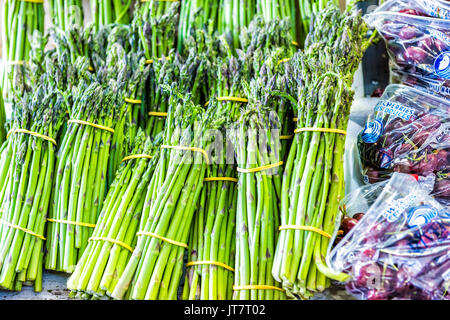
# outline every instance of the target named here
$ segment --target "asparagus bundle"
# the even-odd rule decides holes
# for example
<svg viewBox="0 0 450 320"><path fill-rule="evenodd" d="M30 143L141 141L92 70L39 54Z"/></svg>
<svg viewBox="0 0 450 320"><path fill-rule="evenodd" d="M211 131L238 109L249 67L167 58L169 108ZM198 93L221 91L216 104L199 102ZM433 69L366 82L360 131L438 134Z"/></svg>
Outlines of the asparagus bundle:
<svg viewBox="0 0 450 320"><path fill-rule="evenodd" d="M279 216L278 205L281 185L280 162L278 154L280 148L279 131L279 121L276 113L258 103L251 97L250 103L237 124L234 133L234 141L239 175L236 221L236 249L234 291L233 299L268 299L273 300L284 299L285 295L280 284L275 281L271 273L274 257L275 246L278 235Z"/></svg>
<svg viewBox="0 0 450 320"><path fill-rule="evenodd" d="M152 136L156 136L163 128L165 116L160 116L159 113L167 113L171 93L163 88L172 83L176 82L178 87L183 88L184 93L190 95L191 101L195 104L202 104L206 102L213 93L211 91L215 85L212 74L217 70L214 65L218 55L217 48L218 44L212 30L202 29L194 29L185 42L184 49L184 58L176 52L170 60L161 60L153 62L154 77L150 76L151 80L151 84L149 108L149 119L147 123L147 132Z"/></svg>
<svg viewBox="0 0 450 320"><path fill-rule="evenodd" d="M297 15L296 6L296 0L274 0L270 1L266 0L259 0L258 3L258 13L261 14L265 21L268 22L277 19L282 20L280 19L288 18L290 21L290 33L293 40L297 41L297 23L296 19ZM309 1L299 1L299 3L304 3ZM317 3L320 1L316 1Z"/></svg>
<svg viewBox="0 0 450 320"><path fill-rule="evenodd" d="M274 74L281 71L277 70L282 68L284 62L291 58L297 48L292 43L292 38L289 33L290 23L287 19L280 20L276 19L266 23L261 17L257 16L252 21L248 27L243 29L240 35L240 40L245 62L244 63L248 69L250 79L257 78L265 63L267 69L270 65L270 72ZM271 64L267 64L268 59L272 60ZM273 57L276 53L277 57Z"/></svg>
<svg viewBox="0 0 450 320"><path fill-rule="evenodd" d="M143 96L146 80L150 71L150 67L145 62L145 58L141 52L132 52L126 53L122 46L117 45L112 47L107 57L105 65L98 70L99 80L104 83L115 80L119 81L122 88L119 94L123 95L123 103L117 111L117 116L118 121L115 125L114 134L112 138L110 154L108 165L108 185L112 183L115 172L126 154L127 144L133 141L136 136L139 124L143 123L143 119L145 119L145 111L142 110L142 100L139 99Z"/></svg>
<svg viewBox="0 0 450 320"><path fill-rule="evenodd" d="M366 40L367 27L361 17L350 10L342 14L337 7L330 7L320 13L317 23L305 42L306 48L304 53L297 53L291 61L298 86L298 119L296 133L284 169L281 197L281 225L272 273L276 280L282 282L288 294L305 298L312 296L314 291L322 291L328 286L330 281L327 277L342 280L342 275L333 274L325 265L324 260L330 236L333 232L339 202L344 195L343 160L345 137L349 114L354 94L350 87L353 80L353 76L371 39ZM327 26L328 30L324 36L320 24Z"/></svg>
<svg viewBox="0 0 450 320"><path fill-rule="evenodd" d="M212 29L217 30L219 23L221 20L220 14L221 14L223 5L222 5L221 1L195 0L187 0L181 2L180 19L178 29L178 51L181 53L185 44L184 43L192 31L196 29L200 29L208 23Z"/></svg>
<svg viewBox="0 0 450 320"><path fill-rule="evenodd" d="M239 48L240 42L239 38L242 28L247 27L250 23L256 13L257 5L257 0L222 0L220 9L217 29L220 34L225 34L229 43L235 48Z"/></svg>
<svg viewBox="0 0 450 320"><path fill-rule="evenodd" d="M177 1L155 1L151 0L143 3L141 6L137 5L133 22L138 30L139 40L139 46L144 52L147 59L146 63L150 65L150 72L147 78L146 87L142 95L143 107L146 111L143 117L143 126L149 136L154 137L163 130L165 119L167 115L167 110L168 96L160 85L166 85L177 81L180 66L185 63L180 57L173 54L175 45L175 36L178 24L180 3Z"/></svg>
<svg viewBox="0 0 450 320"><path fill-rule="evenodd" d="M232 287L234 279L235 239L235 221L237 193L234 179L235 171L232 165L213 165L210 174L214 177L224 177L231 178L231 180L205 180L206 185L203 189L200 198L199 208L195 215L193 226L190 231L189 240L188 268L185 279L182 299L187 300L230 300L232 296Z"/></svg>
<svg viewBox="0 0 450 320"><path fill-rule="evenodd" d="M297 85L291 74L292 70L291 64L285 62L285 51L280 48L278 50L274 50L265 61L257 75L253 81L253 95L257 97L259 103L268 107L277 113L281 125L280 132L281 147L279 155L280 160L285 161L292 141L295 124L294 120L294 112L295 100L289 96L294 95Z"/></svg>
<svg viewBox="0 0 450 320"><path fill-rule="evenodd" d="M215 97L210 100L209 107L219 109L228 118L220 130L222 139L217 139L208 177L204 179L205 185L202 190L198 210L195 214L193 226L190 231L188 244L189 246L187 270L183 290L183 299L222 300L232 298L232 286L234 281L235 237L235 221L237 197L236 179L236 169L226 146L231 145L227 132L233 122L239 118L240 110L243 103L236 101L218 101ZM219 71L216 94L227 96L237 96L242 89L240 83L244 71L236 59L232 56L218 65Z"/></svg>
<svg viewBox="0 0 450 320"><path fill-rule="evenodd" d="M115 23L118 24L129 24L131 20L131 0L90 0L91 11L93 14L93 23L98 31L101 26Z"/></svg>
<svg viewBox="0 0 450 320"><path fill-rule="evenodd" d="M69 27L74 24L81 26L83 25L83 20L84 16L83 9L83 0L49 0L50 8L50 13L52 18L53 24L65 32Z"/></svg>
<svg viewBox="0 0 450 320"><path fill-rule="evenodd" d="M321 10L325 9L328 6L339 6L339 0L321 0L323 1L315 0L298 0L299 8L299 40L301 44L304 42L308 34L314 29L318 27L314 21L315 16L319 14Z"/></svg>
<svg viewBox="0 0 450 320"><path fill-rule="evenodd" d="M72 294L86 298L91 296L100 297L110 296L123 272L137 241L136 233L139 225L142 209L144 205L145 193L156 165L157 160L156 147L152 142L150 138L145 136L144 132L140 130L134 140L133 147L118 169L106 197L96 226L85 250L73 273L68 281L68 288L72 290ZM134 155L141 158L132 158Z"/></svg>
<svg viewBox="0 0 450 320"><path fill-rule="evenodd" d="M212 142L211 130L220 128L225 119L222 114L218 113L212 108L205 111L199 106L195 105L190 101L177 102L178 98L172 90L169 112L164 133L163 143L160 157L147 193L142 215L140 230L137 244L132 256L112 295L113 298L120 299L126 298L151 300L156 299L177 299L177 293L183 270L183 260L192 220L202 188L207 164L211 163L208 154L204 149Z"/></svg>
<svg viewBox="0 0 450 320"><path fill-rule="evenodd" d="M47 233L45 268L50 270L63 271L69 273L73 272L75 265L85 249L98 217L107 189L106 179L107 175L107 168L114 125L117 121L116 106L123 104L123 97L115 95L120 94L120 88L112 81L107 87L94 82L88 86L82 83L79 84L74 95L73 107L69 112L70 120L58 153L56 167L57 171L53 187L52 201L49 214L50 222Z"/></svg>
<svg viewBox="0 0 450 320"><path fill-rule="evenodd" d="M55 153L60 128L65 110L63 97L44 84L36 88L32 95L26 94L17 103L12 115L12 129L9 133L8 140L2 145L0 159L0 179L1 183L0 204L0 288L20 291L23 284L28 285L33 284L36 292L42 291L42 271L44 231L50 198L54 168L56 158Z"/></svg>
<svg viewBox="0 0 450 320"><path fill-rule="evenodd" d="M44 33L44 14L43 1L28 1L6 0L3 3L2 28L2 60L3 64L0 68L0 89L1 87L5 106L10 106L13 100L14 94L23 94L23 70L24 66L28 61L30 56L31 46L30 42L34 32ZM3 126L6 120L5 109L0 107L0 143L4 141L5 135Z"/></svg>
<svg viewBox="0 0 450 320"><path fill-rule="evenodd" d="M135 17L133 22L138 24L140 43L144 50L147 59L157 59L167 57L174 47L175 47L176 33L179 21L179 16L180 2L150 0L143 3L141 6L137 5L135 9Z"/></svg>

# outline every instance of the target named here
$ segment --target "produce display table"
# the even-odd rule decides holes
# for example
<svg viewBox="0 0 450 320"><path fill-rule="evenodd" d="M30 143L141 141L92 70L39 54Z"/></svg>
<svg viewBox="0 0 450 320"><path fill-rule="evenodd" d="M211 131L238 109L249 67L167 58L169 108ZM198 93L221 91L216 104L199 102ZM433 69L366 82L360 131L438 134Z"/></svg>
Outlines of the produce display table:
<svg viewBox="0 0 450 320"><path fill-rule="evenodd" d="M32 287L23 287L22 291L18 292L12 292L0 291L0 300L68 300L69 291L66 287L67 275L45 272L44 271L43 284L44 290L39 293L34 292ZM334 285L322 293L318 294L310 300L354 300L355 298L347 293L343 287L339 285Z"/></svg>

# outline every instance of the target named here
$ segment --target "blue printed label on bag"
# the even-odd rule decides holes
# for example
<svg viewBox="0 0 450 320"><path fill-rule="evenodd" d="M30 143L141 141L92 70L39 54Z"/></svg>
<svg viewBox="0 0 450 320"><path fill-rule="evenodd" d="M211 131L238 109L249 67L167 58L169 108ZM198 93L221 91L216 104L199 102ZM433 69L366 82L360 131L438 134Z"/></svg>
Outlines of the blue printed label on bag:
<svg viewBox="0 0 450 320"><path fill-rule="evenodd" d="M387 101L381 101L374 107L375 111L379 112L383 112L403 119L404 120L409 120L410 118L414 113L414 109L410 108L407 107L399 103Z"/></svg>
<svg viewBox="0 0 450 320"><path fill-rule="evenodd" d="M446 87L442 85L430 84L430 88L432 91L428 93L434 94L435 93L439 93L443 95L450 96L450 87Z"/></svg>
<svg viewBox="0 0 450 320"><path fill-rule="evenodd" d="M434 37L434 38L439 40L449 45L450 45L450 39L447 35L440 31L436 30L430 30L430 36Z"/></svg>
<svg viewBox="0 0 450 320"><path fill-rule="evenodd" d="M384 127L383 122L379 119L374 120L376 121L369 122L366 124L364 129L361 135L362 140L367 143L375 143L380 138L383 133L383 129Z"/></svg>
<svg viewBox="0 0 450 320"><path fill-rule="evenodd" d="M412 208L408 211L407 218L407 222L408 226L412 228L415 227L427 224L428 223L435 217L438 215L438 210L435 208L429 205L423 205L418 207Z"/></svg>
<svg viewBox="0 0 450 320"><path fill-rule="evenodd" d="M444 79L450 79L450 51L448 51L440 54L436 59L434 63L434 69L436 74L440 77Z"/></svg>
<svg viewBox="0 0 450 320"><path fill-rule="evenodd" d="M382 216L389 222L393 222L397 220L407 209L413 205L416 199L417 198L415 194L411 194L403 198L396 200L390 205L382 212Z"/></svg>
<svg viewBox="0 0 450 320"><path fill-rule="evenodd" d="M430 1L426 1L426 0L422 2L425 6L428 14L433 17L445 19L450 19L450 11L438 6Z"/></svg>

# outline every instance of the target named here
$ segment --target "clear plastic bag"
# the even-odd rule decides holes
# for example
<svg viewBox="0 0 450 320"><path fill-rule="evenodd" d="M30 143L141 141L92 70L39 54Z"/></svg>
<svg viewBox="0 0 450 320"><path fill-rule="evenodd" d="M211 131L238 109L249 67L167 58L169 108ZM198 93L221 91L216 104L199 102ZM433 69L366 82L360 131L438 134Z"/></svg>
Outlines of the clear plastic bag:
<svg viewBox="0 0 450 320"><path fill-rule="evenodd" d="M450 299L447 290L450 284L450 214L423 189L413 176L396 172L389 181L379 185L378 191L373 187L369 193L372 197L378 194L373 201L366 198L354 199L355 203L372 202L367 212L352 229L327 255L327 264L335 272L345 272L351 276L346 283L346 290L359 299L418 299L425 300Z"/></svg>
<svg viewBox="0 0 450 320"><path fill-rule="evenodd" d="M366 183L373 183L387 179L395 172L414 174L425 177L433 175L435 179L434 189L432 193L444 206L450 206L450 180L449 176L450 168L450 101L433 96L413 88L402 85L389 85L375 108L373 115L369 116L365 127L358 137L358 149L363 171L363 176Z"/></svg>
<svg viewBox="0 0 450 320"><path fill-rule="evenodd" d="M402 84L407 85L418 89L430 94L434 95L439 94L446 98L450 98L450 89L449 80L443 81L422 77L420 75L410 74L400 71L393 69L391 71L391 83Z"/></svg>
<svg viewBox="0 0 450 320"><path fill-rule="evenodd" d="M444 19L450 19L450 2L445 0L389 0L382 4L377 11L388 11L420 16L432 17Z"/></svg>
<svg viewBox="0 0 450 320"><path fill-rule="evenodd" d="M388 1L372 13L365 16L367 23L376 28L385 40L393 69L403 73L412 75L422 80L422 85L431 86L430 90L435 91L432 86L437 84L450 89L450 10L450 4L446 3L441 4L437 1L415 1L409 0L407 1ZM449 19L434 18L429 15L444 17Z"/></svg>

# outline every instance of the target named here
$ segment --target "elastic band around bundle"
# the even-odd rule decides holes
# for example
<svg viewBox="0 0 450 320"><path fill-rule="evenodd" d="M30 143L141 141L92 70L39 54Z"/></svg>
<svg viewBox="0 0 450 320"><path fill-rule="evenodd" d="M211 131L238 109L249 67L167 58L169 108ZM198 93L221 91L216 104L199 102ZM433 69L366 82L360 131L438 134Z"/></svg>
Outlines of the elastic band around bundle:
<svg viewBox="0 0 450 320"><path fill-rule="evenodd" d="M131 155L126 157L122 159L122 162L133 159L143 158L152 159L152 156L151 155L143 154L134 154L136 155Z"/></svg>
<svg viewBox="0 0 450 320"><path fill-rule="evenodd" d="M88 69L88 71L93 72L95 69L93 67L89 66Z"/></svg>
<svg viewBox="0 0 450 320"><path fill-rule="evenodd" d="M134 249L132 247L125 243L119 240L109 238L105 237L92 237L88 239L88 243L90 241L104 241L113 243L118 245L126 249L132 253L133 253Z"/></svg>
<svg viewBox="0 0 450 320"><path fill-rule="evenodd" d="M217 97L216 100L219 101L231 101L235 102L248 103L248 99L239 97L225 96L221 96L223 97ZM205 103L205 105L206 107L209 103L209 101Z"/></svg>
<svg viewBox="0 0 450 320"><path fill-rule="evenodd" d="M243 290L275 290L284 292L284 290L282 288L274 286L268 285L244 285L238 286L234 285L233 288L234 291Z"/></svg>
<svg viewBox="0 0 450 320"><path fill-rule="evenodd" d="M295 136L293 135L284 135L279 137L281 138L279 139L284 140L288 140L293 138Z"/></svg>
<svg viewBox="0 0 450 320"><path fill-rule="evenodd" d="M149 59L145 61L145 64L153 64L154 60L153 59ZM164 60L164 58L159 58L156 60L160 61ZM170 57L166 57L165 60L170 61ZM171 2L175 2L180 0L176 0L175 1L171 1ZM158 0L160 1L162 0Z"/></svg>
<svg viewBox="0 0 450 320"><path fill-rule="evenodd" d="M282 63L288 62L288 61L292 59L290 58L284 58L286 59L282 59L278 61L278 65Z"/></svg>
<svg viewBox="0 0 450 320"><path fill-rule="evenodd" d="M147 114L150 116L166 117L168 116L168 113L166 112L160 112L152 111Z"/></svg>
<svg viewBox="0 0 450 320"><path fill-rule="evenodd" d="M0 223L12 228L22 231L38 238L42 240L46 240L46 238L42 235L36 233L30 230L19 226L5 221L1 219L0 218Z"/></svg>
<svg viewBox="0 0 450 320"><path fill-rule="evenodd" d="M24 129L11 129L7 134L7 139L10 134L20 133L24 133L49 141L55 145L56 147L57 143L56 140L55 140L52 138L35 132Z"/></svg>
<svg viewBox="0 0 450 320"><path fill-rule="evenodd" d="M300 46L298 42L294 41L292 41L291 44L298 47Z"/></svg>
<svg viewBox="0 0 450 320"><path fill-rule="evenodd" d="M280 232L282 230L297 230L310 231L315 232L327 238L331 238L332 236L328 233L318 228L310 226L289 225L284 225L286 226L280 226L279 228Z"/></svg>
<svg viewBox="0 0 450 320"><path fill-rule="evenodd" d="M149 232L140 231L135 235L139 236L143 235L148 236L159 239L168 243L178 246L186 248L188 248L188 245L184 243L180 242L167 238L163 237L153 233Z"/></svg>
<svg viewBox="0 0 450 320"><path fill-rule="evenodd" d="M19 61L6 61L2 63L4 66L17 65L24 65L26 62L22 60L17 60Z"/></svg>
<svg viewBox="0 0 450 320"><path fill-rule="evenodd" d="M187 267L198 265L214 265L222 267L232 272L235 272L235 269L221 262L213 261L191 261L186 264L186 268Z"/></svg>
<svg viewBox="0 0 450 320"><path fill-rule="evenodd" d="M174 146L165 145L161 145L161 148L172 149L181 150L185 150L197 152L201 152L205 159L208 166L210 163L209 158L207 152L203 149L195 147Z"/></svg>
<svg viewBox="0 0 450 320"><path fill-rule="evenodd" d="M48 218L47 221L57 223L68 224L80 226L84 227L95 228L95 226L97 225L88 223L73 221L66 220L52 219Z"/></svg>
<svg viewBox="0 0 450 320"><path fill-rule="evenodd" d="M92 127L107 131L113 133L114 133L114 129L104 126L96 124L91 123L86 121L80 120L72 119L67 121L69 122L67 123L75 123L92 126Z"/></svg>
<svg viewBox="0 0 450 320"><path fill-rule="evenodd" d="M125 102L132 104L141 104L142 102L142 100L129 98L125 98L125 100L124 98Z"/></svg>
<svg viewBox="0 0 450 320"><path fill-rule="evenodd" d="M44 2L44 0L19 0L23 2L28 2L38 4L43 4Z"/></svg>
<svg viewBox="0 0 450 320"><path fill-rule="evenodd" d="M308 131L316 132L335 133L346 135L348 133L344 130L331 128L316 128L308 127L304 128L295 129L294 132L294 133L298 133Z"/></svg>
<svg viewBox="0 0 450 320"><path fill-rule="evenodd" d="M181 0L155 0L153 1L162 2L177 2ZM142 2L149 2L153 0L151 0L139 0Z"/></svg>
<svg viewBox="0 0 450 320"><path fill-rule="evenodd" d="M209 178L204 178L203 182L220 181L225 181L238 182L238 180L237 178L229 177L207 177Z"/></svg>
<svg viewBox="0 0 450 320"><path fill-rule="evenodd" d="M240 168L238 166L237 170L238 172L245 173L250 173L259 172L264 170L268 170L279 166L283 165L283 161L280 161L280 162L273 164L263 166L259 167L246 169Z"/></svg>

